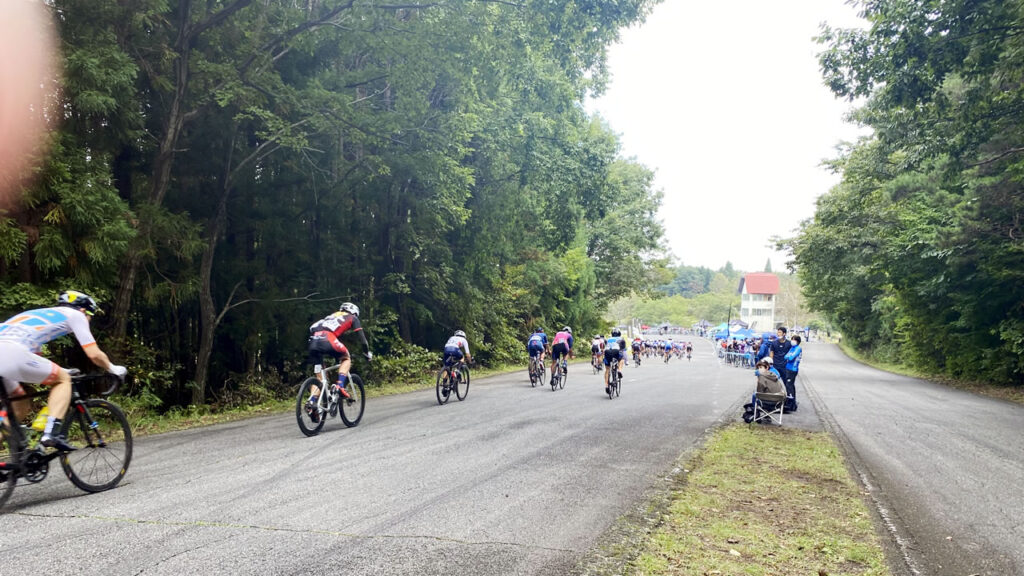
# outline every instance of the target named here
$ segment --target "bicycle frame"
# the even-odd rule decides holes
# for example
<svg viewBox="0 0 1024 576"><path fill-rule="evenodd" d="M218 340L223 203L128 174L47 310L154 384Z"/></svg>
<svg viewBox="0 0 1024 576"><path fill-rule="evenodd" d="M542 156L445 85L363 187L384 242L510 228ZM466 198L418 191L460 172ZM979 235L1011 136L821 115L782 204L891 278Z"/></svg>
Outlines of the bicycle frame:
<svg viewBox="0 0 1024 576"><path fill-rule="evenodd" d="M340 362L328 367L320 366L319 374L315 374L320 383L320 390L318 394L317 407L320 411L325 413L329 411L330 405L328 400L331 383L327 378L328 372L337 372L340 368L341 364Z"/></svg>

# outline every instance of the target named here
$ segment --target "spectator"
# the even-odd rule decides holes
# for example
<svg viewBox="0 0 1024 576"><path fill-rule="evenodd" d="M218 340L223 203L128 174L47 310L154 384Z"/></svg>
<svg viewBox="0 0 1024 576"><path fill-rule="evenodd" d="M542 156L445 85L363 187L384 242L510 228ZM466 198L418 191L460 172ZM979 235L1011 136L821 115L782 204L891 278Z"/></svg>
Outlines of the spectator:
<svg viewBox="0 0 1024 576"><path fill-rule="evenodd" d="M745 422L750 423L754 417L754 405L756 402L756 393L763 393L781 394L785 392L784 384L780 372L772 365L772 361L770 357L766 357L758 361L755 372L757 379L756 391L752 398L751 403L744 405L745 411L743 417ZM766 405L766 408L772 408Z"/></svg>
<svg viewBox="0 0 1024 576"><path fill-rule="evenodd" d="M786 404L784 411L792 412L797 410L797 402L795 396L795 381L797 377L802 354L801 339L801 335L795 334L792 338L792 346L785 356L786 364L785 384L787 397Z"/></svg>
<svg viewBox="0 0 1024 576"><path fill-rule="evenodd" d="M785 367L786 363L785 355L790 351L791 344L787 336L787 330L784 326L777 329L777 338L771 343L770 350L770 355L772 359L773 366L780 374L784 383L786 380L786 371Z"/></svg>

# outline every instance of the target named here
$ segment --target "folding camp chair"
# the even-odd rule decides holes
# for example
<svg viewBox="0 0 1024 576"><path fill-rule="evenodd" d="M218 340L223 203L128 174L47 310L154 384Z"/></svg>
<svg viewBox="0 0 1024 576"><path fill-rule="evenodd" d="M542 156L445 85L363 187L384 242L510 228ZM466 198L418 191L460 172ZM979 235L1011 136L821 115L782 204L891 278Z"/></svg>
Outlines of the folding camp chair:
<svg viewBox="0 0 1024 576"><path fill-rule="evenodd" d="M754 409L754 417L751 423L760 422L782 425L782 419L784 404L787 396L783 393L775 393L759 392L755 394Z"/></svg>

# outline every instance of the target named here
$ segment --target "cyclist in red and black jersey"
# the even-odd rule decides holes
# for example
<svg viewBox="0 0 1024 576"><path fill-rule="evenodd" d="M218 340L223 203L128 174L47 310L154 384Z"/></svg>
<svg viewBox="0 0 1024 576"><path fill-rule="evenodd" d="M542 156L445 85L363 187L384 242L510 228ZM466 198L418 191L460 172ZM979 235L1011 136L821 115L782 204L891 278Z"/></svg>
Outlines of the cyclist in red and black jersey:
<svg viewBox="0 0 1024 576"><path fill-rule="evenodd" d="M372 360L372 353L369 348L368 342L359 320L359 309L354 303L346 302L341 305L338 311L318 321L310 326L310 337L308 343L308 362L314 365L314 372L319 379L322 368L323 358L326 354L340 361L338 376L337 390L344 399L349 397L345 387L351 365L351 358L348 350L339 338L347 332L359 333L366 351L367 360ZM320 392L319 386L313 385L310 403L315 406Z"/></svg>

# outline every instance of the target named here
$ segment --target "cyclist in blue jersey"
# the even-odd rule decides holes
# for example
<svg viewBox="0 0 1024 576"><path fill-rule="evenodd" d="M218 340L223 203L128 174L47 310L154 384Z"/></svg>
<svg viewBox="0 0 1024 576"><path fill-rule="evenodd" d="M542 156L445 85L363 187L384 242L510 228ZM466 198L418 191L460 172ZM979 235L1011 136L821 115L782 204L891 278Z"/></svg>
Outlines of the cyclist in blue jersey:
<svg viewBox="0 0 1024 576"><path fill-rule="evenodd" d="M620 380L622 366L626 353L626 341L621 335L621 331L617 328L612 330L611 335L606 341L606 345L604 353L604 364L606 368L604 377L605 387L605 394L609 393L609 379L611 366L614 364L615 368L619 373Z"/></svg>
<svg viewBox="0 0 1024 576"><path fill-rule="evenodd" d="M543 328L538 327L532 335L528 339L526 344L530 358L536 357L541 364L543 364L545 357L545 352L548 347L548 340Z"/></svg>

